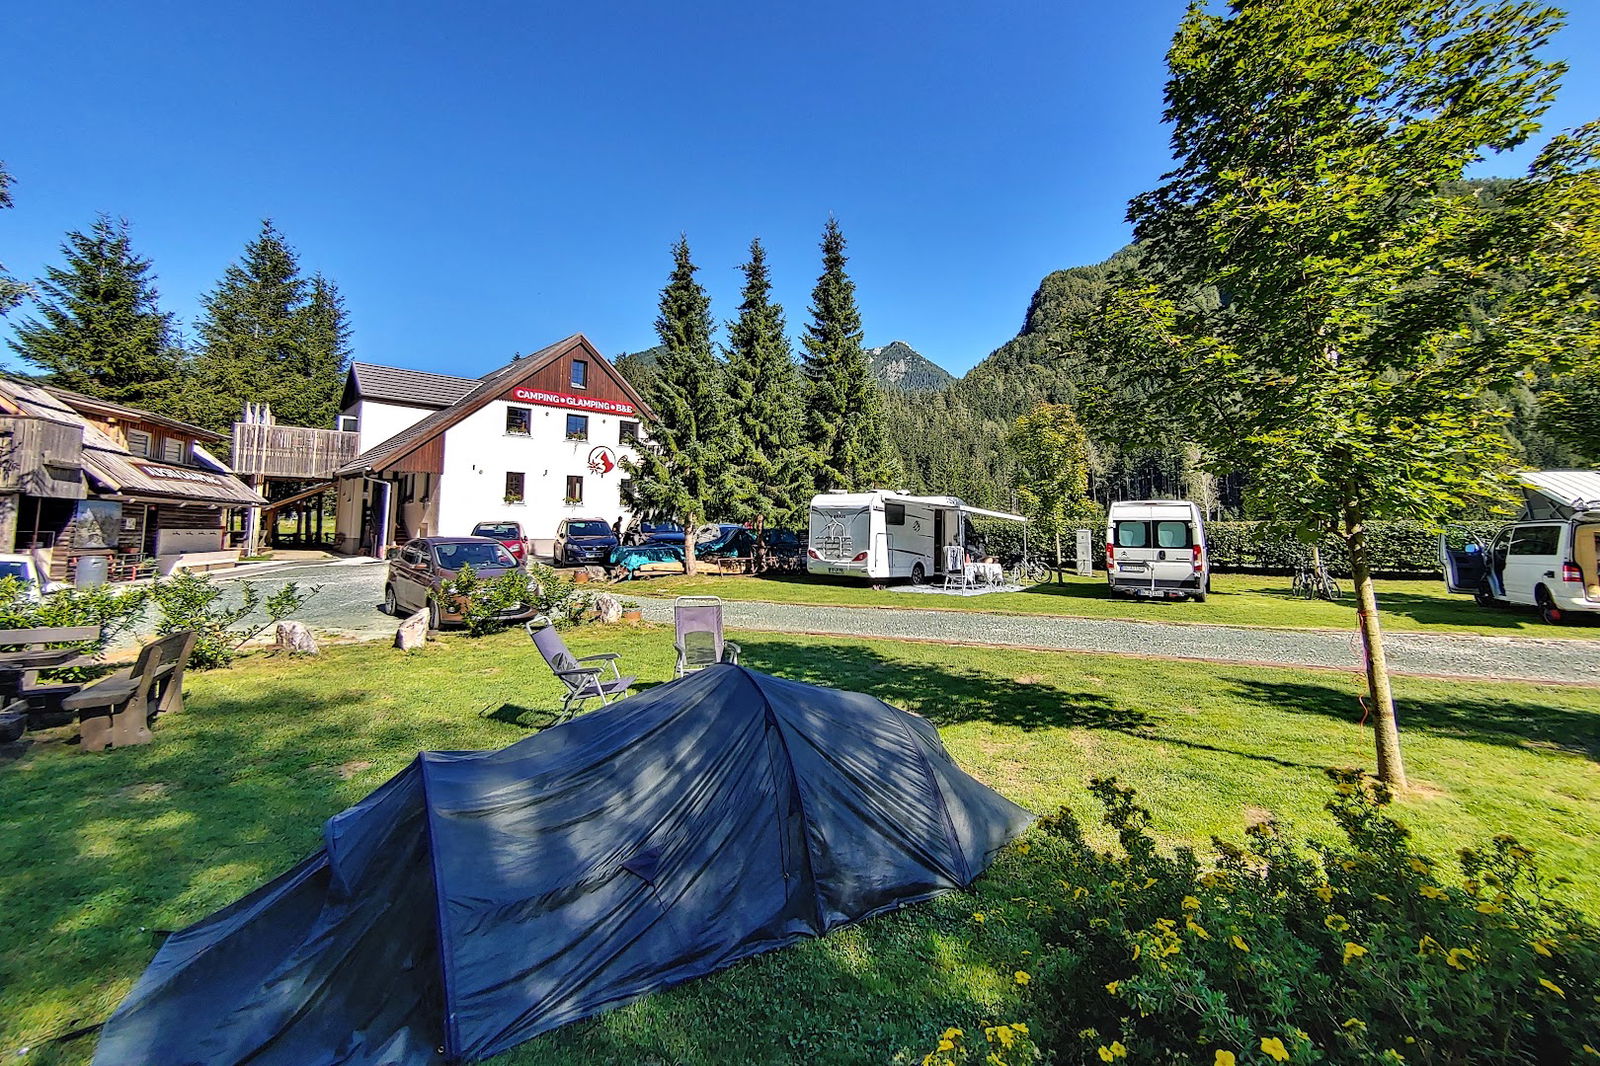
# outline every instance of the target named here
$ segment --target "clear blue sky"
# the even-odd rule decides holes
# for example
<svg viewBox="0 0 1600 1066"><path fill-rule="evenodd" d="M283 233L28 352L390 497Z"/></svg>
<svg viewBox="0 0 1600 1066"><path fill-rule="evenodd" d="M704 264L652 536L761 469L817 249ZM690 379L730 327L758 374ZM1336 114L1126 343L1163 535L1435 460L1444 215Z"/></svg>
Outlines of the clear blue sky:
<svg viewBox="0 0 1600 1066"><path fill-rule="evenodd" d="M0 39L0 80L7 103L0 150L15 178L15 210L0 212L0 263L28 279L56 260L62 235L103 211L130 219L136 248L154 261L165 308L192 322L199 299L270 215L299 252L304 267L335 279L349 303L357 359L473 375L578 330L611 355L652 345L655 302L677 233L687 233L719 322L734 316L745 245L760 235L794 334L798 334L818 267L817 237L830 211L845 228L869 345L900 338L958 374L1016 333L1037 280L1050 270L1102 260L1126 241L1125 202L1164 170L1167 133L1159 122L1165 48L1184 7L1180 0L976 4L847 2L675 4L80 2L9 5ZM1600 2L1571 0L1573 22L1552 49L1574 65L1550 126L1570 126L1600 115ZM1512 173L1527 161L1522 153L1483 172Z"/></svg>

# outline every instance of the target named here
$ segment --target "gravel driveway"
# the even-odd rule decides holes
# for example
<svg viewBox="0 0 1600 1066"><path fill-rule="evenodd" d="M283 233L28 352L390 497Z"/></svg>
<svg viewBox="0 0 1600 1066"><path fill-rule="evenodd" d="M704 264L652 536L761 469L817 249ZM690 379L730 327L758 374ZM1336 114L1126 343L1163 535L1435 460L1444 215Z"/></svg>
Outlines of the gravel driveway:
<svg viewBox="0 0 1600 1066"><path fill-rule="evenodd" d="M1361 645L1355 633L994 614L923 609L834 607L729 601L725 608L730 629L942 641L1281 665L1358 669ZM1491 679L1495 678L1600 684L1600 641L1393 633L1386 636L1391 668L1396 673ZM316 631L348 639L389 639L397 623L377 610L387 566L380 562L352 560L277 569L245 577L268 594L292 579L302 585L323 584L323 590L298 617ZM671 603L634 594L649 620L671 623Z"/></svg>

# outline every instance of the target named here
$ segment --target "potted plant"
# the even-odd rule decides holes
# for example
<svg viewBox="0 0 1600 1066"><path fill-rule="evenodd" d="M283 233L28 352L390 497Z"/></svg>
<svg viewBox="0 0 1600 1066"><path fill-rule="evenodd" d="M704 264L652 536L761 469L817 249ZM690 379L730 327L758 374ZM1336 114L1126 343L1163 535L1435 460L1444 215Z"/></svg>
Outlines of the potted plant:
<svg viewBox="0 0 1600 1066"><path fill-rule="evenodd" d="M621 616L622 621L630 623L642 622L642 608L639 603L632 601L623 601L621 604L622 611Z"/></svg>
<svg viewBox="0 0 1600 1066"><path fill-rule="evenodd" d="M524 499L522 495L508 493L504 497L504 503L508 505L523 505Z"/></svg>

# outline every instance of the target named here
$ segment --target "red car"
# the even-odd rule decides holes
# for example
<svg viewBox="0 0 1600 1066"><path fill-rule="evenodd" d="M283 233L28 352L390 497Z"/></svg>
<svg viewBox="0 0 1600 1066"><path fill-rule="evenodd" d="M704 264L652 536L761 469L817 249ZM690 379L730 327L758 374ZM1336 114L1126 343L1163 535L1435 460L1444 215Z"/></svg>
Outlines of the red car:
<svg viewBox="0 0 1600 1066"><path fill-rule="evenodd" d="M529 556L528 543L518 522L512 521L481 522L474 527L471 535L475 537L485 537L499 541L511 554L519 564L525 563Z"/></svg>

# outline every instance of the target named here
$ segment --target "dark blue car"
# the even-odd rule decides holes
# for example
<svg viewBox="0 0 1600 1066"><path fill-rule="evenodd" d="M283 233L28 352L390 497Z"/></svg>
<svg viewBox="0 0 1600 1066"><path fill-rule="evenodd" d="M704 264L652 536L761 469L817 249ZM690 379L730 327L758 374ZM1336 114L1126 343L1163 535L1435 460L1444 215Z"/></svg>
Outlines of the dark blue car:
<svg viewBox="0 0 1600 1066"><path fill-rule="evenodd" d="M666 520L664 521L642 521L639 527L638 542L642 544L661 544L684 545L685 535L683 527L675 521Z"/></svg>
<svg viewBox="0 0 1600 1066"><path fill-rule="evenodd" d="M611 527L601 519L565 519L558 525L554 554L558 565L607 565L612 551L619 543Z"/></svg>

